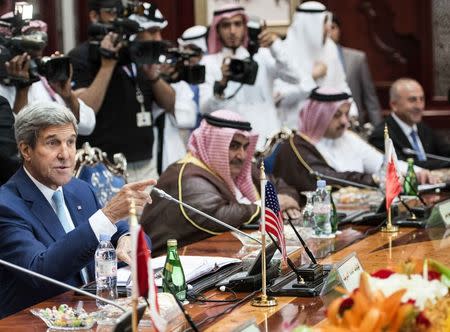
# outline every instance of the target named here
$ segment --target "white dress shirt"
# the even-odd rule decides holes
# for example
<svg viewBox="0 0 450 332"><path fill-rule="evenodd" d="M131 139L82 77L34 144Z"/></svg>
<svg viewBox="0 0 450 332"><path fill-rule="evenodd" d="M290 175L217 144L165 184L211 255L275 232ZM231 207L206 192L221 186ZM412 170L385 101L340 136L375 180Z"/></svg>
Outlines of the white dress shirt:
<svg viewBox="0 0 450 332"><path fill-rule="evenodd" d="M425 151L422 144L421 140L418 134L418 131L417 126L415 123L412 127L399 118L396 114L392 112L391 114L393 118L399 126L410 143L413 149L415 145L411 136L411 132L415 131L417 135L416 134L418 146L421 151L422 155L425 156Z"/></svg>
<svg viewBox="0 0 450 332"><path fill-rule="evenodd" d="M79 107L79 112L78 133L81 135L90 135L94 130L96 123L96 118L95 113L92 108L87 105L78 97ZM28 102L30 103L36 101L53 101L58 103L58 104L66 106L65 102L59 94L55 93L53 97L49 94L42 81L39 80L31 85L28 91ZM7 86L0 83L0 95L6 98L13 109L16 96L16 86Z"/></svg>

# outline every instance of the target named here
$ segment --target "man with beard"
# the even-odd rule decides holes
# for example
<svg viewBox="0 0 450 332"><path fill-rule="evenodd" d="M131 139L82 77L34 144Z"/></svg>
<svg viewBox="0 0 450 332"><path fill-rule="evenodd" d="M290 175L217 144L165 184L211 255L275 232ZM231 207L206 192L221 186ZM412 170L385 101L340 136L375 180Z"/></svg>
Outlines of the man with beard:
<svg viewBox="0 0 450 332"><path fill-rule="evenodd" d="M256 167L252 169L252 157L255 150L258 135L252 132L250 124L237 114L226 110L219 110L205 116L200 125L191 135L188 146L188 154L181 160L171 165L160 177L158 187L180 200L210 215L235 227L257 221L260 213L259 201L259 173ZM144 209L141 222L146 232L153 241L153 253L157 255L165 252L167 239L177 239L180 247L228 230L204 217L160 197L154 197L154 203ZM294 219L299 217L298 197L293 189L289 188L281 181L276 181L279 193L278 197L282 211L289 217Z"/></svg>
<svg viewBox="0 0 450 332"><path fill-rule="evenodd" d="M350 109L351 97L345 92L329 88L319 88L312 91L309 99L300 112L299 121L299 132L291 137L289 141L283 142L276 157L274 169L274 175L280 177L299 191L308 191L316 189L316 178L311 172L316 171L322 174L371 186L376 186L380 180L378 175L382 168L384 155L348 129L349 123L348 114ZM417 168L416 171L420 184L429 181L429 171ZM407 163L399 162L400 171L405 175L407 168ZM342 185L342 183L330 180L330 184Z"/></svg>
<svg viewBox="0 0 450 332"><path fill-rule="evenodd" d="M446 157L450 157L450 147L443 138L438 136L432 129L422 122L422 117L425 104L424 92L422 87L416 80L409 78L401 78L393 83L390 90L390 105L392 112L390 116L385 119L385 122L376 127L368 142L381 149L384 145L383 133L385 124L387 124L390 136L393 141L397 154L398 158L404 160L409 157L414 157L415 164L422 167L430 169L434 169L450 167L450 163L448 162L430 159L424 153L428 153ZM416 151L414 156L405 154L404 149L406 148Z"/></svg>

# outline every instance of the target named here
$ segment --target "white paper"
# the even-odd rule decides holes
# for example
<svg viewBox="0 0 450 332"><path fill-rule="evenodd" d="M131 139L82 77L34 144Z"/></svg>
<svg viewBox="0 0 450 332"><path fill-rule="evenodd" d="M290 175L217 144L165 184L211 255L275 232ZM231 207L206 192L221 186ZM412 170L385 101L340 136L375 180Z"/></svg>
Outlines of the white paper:
<svg viewBox="0 0 450 332"><path fill-rule="evenodd" d="M214 272L227 265L241 262L241 260L236 258L201 256L180 256L181 263L183 267L184 272L187 283L207 274ZM161 256L152 259L152 267L155 273L155 282L158 287L162 287L162 271L166 260L166 256ZM117 286L126 286L127 284L131 284L131 272L129 267L125 267L118 270Z"/></svg>

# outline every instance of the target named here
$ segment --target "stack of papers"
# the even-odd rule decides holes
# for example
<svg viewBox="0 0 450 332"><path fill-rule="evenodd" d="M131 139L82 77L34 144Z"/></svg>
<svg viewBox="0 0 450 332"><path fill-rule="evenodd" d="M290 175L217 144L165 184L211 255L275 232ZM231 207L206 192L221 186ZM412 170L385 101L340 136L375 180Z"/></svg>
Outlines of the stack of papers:
<svg viewBox="0 0 450 332"><path fill-rule="evenodd" d="M186 282L189 283L203 276L214 272L227 265L241 262L241 260L236 258L201 256L180 256L181 263L185 274ZM162 273L166 258L166 256L162 256L152 259L152 266L155 273L155 282L158 287L162 287ZM131 272L129 267L125 267L118 270L117 286L122 286L131 285Z"/></svg>

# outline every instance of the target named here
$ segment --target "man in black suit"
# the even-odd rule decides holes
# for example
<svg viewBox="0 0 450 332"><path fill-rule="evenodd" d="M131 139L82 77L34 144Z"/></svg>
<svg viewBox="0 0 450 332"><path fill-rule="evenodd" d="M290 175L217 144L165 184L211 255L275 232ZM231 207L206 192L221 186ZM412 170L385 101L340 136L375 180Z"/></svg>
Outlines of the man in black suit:
<svg viewBox="0 0 450 332"><path fill-rule="evenodd" d="M418 166L429 169L434 169L450 167L450 163L442 161L430 159L424 154L428 153L446 157L450 157L450 146L429 127L422 122L422 118L425 102L423 89L419 83L415 80L410 78L402 78L395 81L390 89L390 106L392 110L391 115L386 118L385 122L376 127L369 139L371 144L380 149L384 149L384 126L386 122L389 131L389 135L394 144L398 158L404 160L410 157L414 157L414 163ZM416 151L413 156L407 154L402 150L406 148Z"/></svg>
<svg viewBox="0 0 450 332"><path fill-rule="evenodd" d="M21 164L14 135L14 117L7 99L0 95L0 185L6 182L15 172Z"/></svg>

